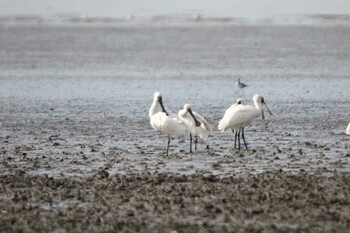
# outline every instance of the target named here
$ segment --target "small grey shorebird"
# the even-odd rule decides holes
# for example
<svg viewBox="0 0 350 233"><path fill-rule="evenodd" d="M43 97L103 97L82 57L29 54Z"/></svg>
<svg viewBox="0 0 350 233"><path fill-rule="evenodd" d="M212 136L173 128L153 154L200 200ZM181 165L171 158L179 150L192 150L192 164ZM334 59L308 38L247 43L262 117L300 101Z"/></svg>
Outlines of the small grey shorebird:
<svg viewBox="0 0 350 233"><path fill-rule="evenodd" d="M243 90L243 96L244 94L244 88L248 87L248 85L244 83L241 82L239 78L236 82L236 85L240 88L238 89Z"/></svg>
<svg viewBox="0 0 350 233"><path fill-rule="evenodd" d="M245 85L247 84L241 82L239 78L236 82L236 85L241 89L242 89L248 86L249 85Z"/></svg>

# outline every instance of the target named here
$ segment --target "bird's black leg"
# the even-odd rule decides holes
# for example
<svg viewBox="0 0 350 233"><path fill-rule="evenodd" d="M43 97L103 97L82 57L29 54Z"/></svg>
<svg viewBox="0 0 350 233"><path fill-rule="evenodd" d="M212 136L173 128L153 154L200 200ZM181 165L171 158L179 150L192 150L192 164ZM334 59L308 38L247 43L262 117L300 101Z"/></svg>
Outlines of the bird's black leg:
<svg viewBox="0 0 350 233"><path fill-rule="evenodd" d="M234 149L236 149L237 136L238 132L237 130L235 133ZM231 131L234 132L234 130Z"/></svg>
<svg viewBox="0 0 350 233"><path fill-rule="evenodd" d="M168 156L168 154L171 138L170 140L170 135L168 135L168 140L167 147L166 156Z"/></svg>
<svg viewBox="0 0 350 233"><path fill-rule="evenodd" d="M190 132L190 153L192 153L192 134Z"/></svg>
<svg viewBox="0 0 350 233"><path fill-rule="evenodd" d="M242 135L243 141L247 151L248 151L248 148L245 140L244 133L244 127L242 130Z"/></svg>
<svg viewBox="0 0 350 233"><path fill-rule="evenodd" d="M241 130L239 130L238 133L238 148L240 151L240 138Z"/></svg>
<svg viewBox="0 0 350 233"><path fill-rule="evenodd" d="M197 150L198 136L196 134L195 139L195 153Z"/></svg>

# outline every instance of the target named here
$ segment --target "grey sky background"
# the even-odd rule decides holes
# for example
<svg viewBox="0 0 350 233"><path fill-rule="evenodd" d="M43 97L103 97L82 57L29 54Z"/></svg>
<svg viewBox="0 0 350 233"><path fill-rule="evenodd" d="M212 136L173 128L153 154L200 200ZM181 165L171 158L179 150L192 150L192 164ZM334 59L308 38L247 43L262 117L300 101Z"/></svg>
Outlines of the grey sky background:
<svg viewBox="0 0 350 233"><path fill-rule="evenodd" d="M47 16L63 14L83 14L95 16L104 16L117 17L129 14L145 17L154 15L191 13L209 16L216 16L239 17L253 18L273 16L309 14L350 14L350 0L254 0L0 0L0 16L13 15L36 15Z"/></svg>

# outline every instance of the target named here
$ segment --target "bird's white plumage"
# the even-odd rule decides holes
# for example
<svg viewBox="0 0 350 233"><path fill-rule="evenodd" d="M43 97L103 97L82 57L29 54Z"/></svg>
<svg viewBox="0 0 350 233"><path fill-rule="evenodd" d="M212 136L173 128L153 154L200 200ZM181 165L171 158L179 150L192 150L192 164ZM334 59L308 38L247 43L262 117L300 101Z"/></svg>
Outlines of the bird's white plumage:
<svg viewBox="0 0 350 233"><path fill-rule="evenodd" d="M240 99L236 99L238 100L228 108L225 112L224 117L227 113L228 115L228 112L232 111L232 109L236 106L241 104L242 105L246 105L246 102L244 98L238 98Z"/></svg>
<svg viewBox="0 0 350 233"><path fill-rule="evenodd" d="M198 135L202 140L206 140L208 137L212 132L212 130L209 124L202 116L195 112L193 112L194 115L201 124L198 128L197 126L197 131Z"/></svg>
<svg viewBox="0 0 350 233"><path fill-rule="evenodd" d="M155 92L154 95L153 101L151 106L149 110L149 117L152 118L152 116L159 112L160 112L160 106L159 99L161 96L162 95L158 92Z"/></svg>
<svg viewBox="0 0 350 233"><path fill-rule="evenodd" d="M346 134L349 135L350 135L350 122L346 130Z"/></svg>
<svg viewBox="0 0 350 233"><path fill-rule="evenodd" d="M230 108L226 110L224 116L220 121L218 127L219 130L223 132L228 129L231 129L238 130L242 129L248 125L253 121L253 119L260 116L262 112L262 96L256 94L256 95L253 96L254 105L256 106L241 104L233 104Z"/></svg>
<svg viewBox="0 0 350 233"><path fill-rule="evenodd" d="M161 101L160 103L161 96L159 92L155 92L154 94L154 98L151 106L149 110L150 123L152 127L153 128L158 131L164 134L166 134L170 136L180 136L185 134L186 132L186 128L183 124L181 120L178 119L176 115L174 116L176 117L169 116L164 112L161 109Z"/></svg>
<svg viewBox="0 0 350 233"><path fill-rule="evenodd" d="M179 119L167 116L165 112L159 112L155 114L150 118L150 123L153 128L161 133L173 136L180 136L185 134L186 133L186 129L185 127Z"/></svg>
<svg viewBox="0 0 350 233"><path fill-rule="evenodd" d="M208 122L199 114L193 111L192 112L192 113L196 119L200 122L200 126L196 126L194 118L190 115L191 107L189 104L185 104L183 109L181 109L178 113L180 120L182 120L187 129L189 130L191 134L195 136L199 136L202 140L206 140L210 134L211 134L212 130Z"/></svg>

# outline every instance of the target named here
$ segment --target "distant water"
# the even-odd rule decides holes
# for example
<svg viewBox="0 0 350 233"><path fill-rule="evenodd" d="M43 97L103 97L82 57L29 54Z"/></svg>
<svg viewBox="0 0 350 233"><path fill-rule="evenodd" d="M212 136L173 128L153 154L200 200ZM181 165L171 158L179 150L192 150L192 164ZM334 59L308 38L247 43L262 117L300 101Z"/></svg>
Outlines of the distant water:
<svg viewBox="0 0 350 233"><path fill-rule="evenodd" d="M204 100L226 99L228 105L236 98L234 82L238 78L249 85L244 94L250 99L254 93L266 94L273 101L301 101L305 100L347 102L350 98L350 26L248 26L225 24L164 24L90 24L69 24L60 25L52 24L7 24L0 27L0 96L6 98L18 97L23 98L68 98L129 99L143 99L148 107L148 100L157 89L171 98L185 99L189 97Z"/></svg>
<svg viewBox="0 0 350 233"><path fill-rule="evenodd" d="M178 25L194 24L215 24L238 25L336 25L346 25L350 26L350 14L322 14L282 15L271 16L251 17L212 16L204 15L197 13L165 14L149 15L147 16L128 14L117 16L102 16L85 14L69 13L70 14L46 15L17 14L13 15L0 15L0 25L13 24L13 23L46 24L81 24L86 25L95 24L93 25L102 24L169 24Z"/></svg>
<svg viewBox="0 0 350 233"><path fill-rule="evenodd" d="M249 23L308 23L312 22L331 23L342 23L349 20L350 8L349 0L306 0L308 1L298 0L291 1L285 0L271 0L267 1L251 0L218 0L214 1L206 0L149 0L145 1L133 0L124 1L106 0L97 1L95 0L64 0L56 1L32 0L27 3L20 0L6 0L0 2L0 16L6 17L19 16L23 19L28 16L38 17L42 20L66 20L76 22L117 22L126 20L145 21L213 21L226 22L231 21Z"/></svg>

